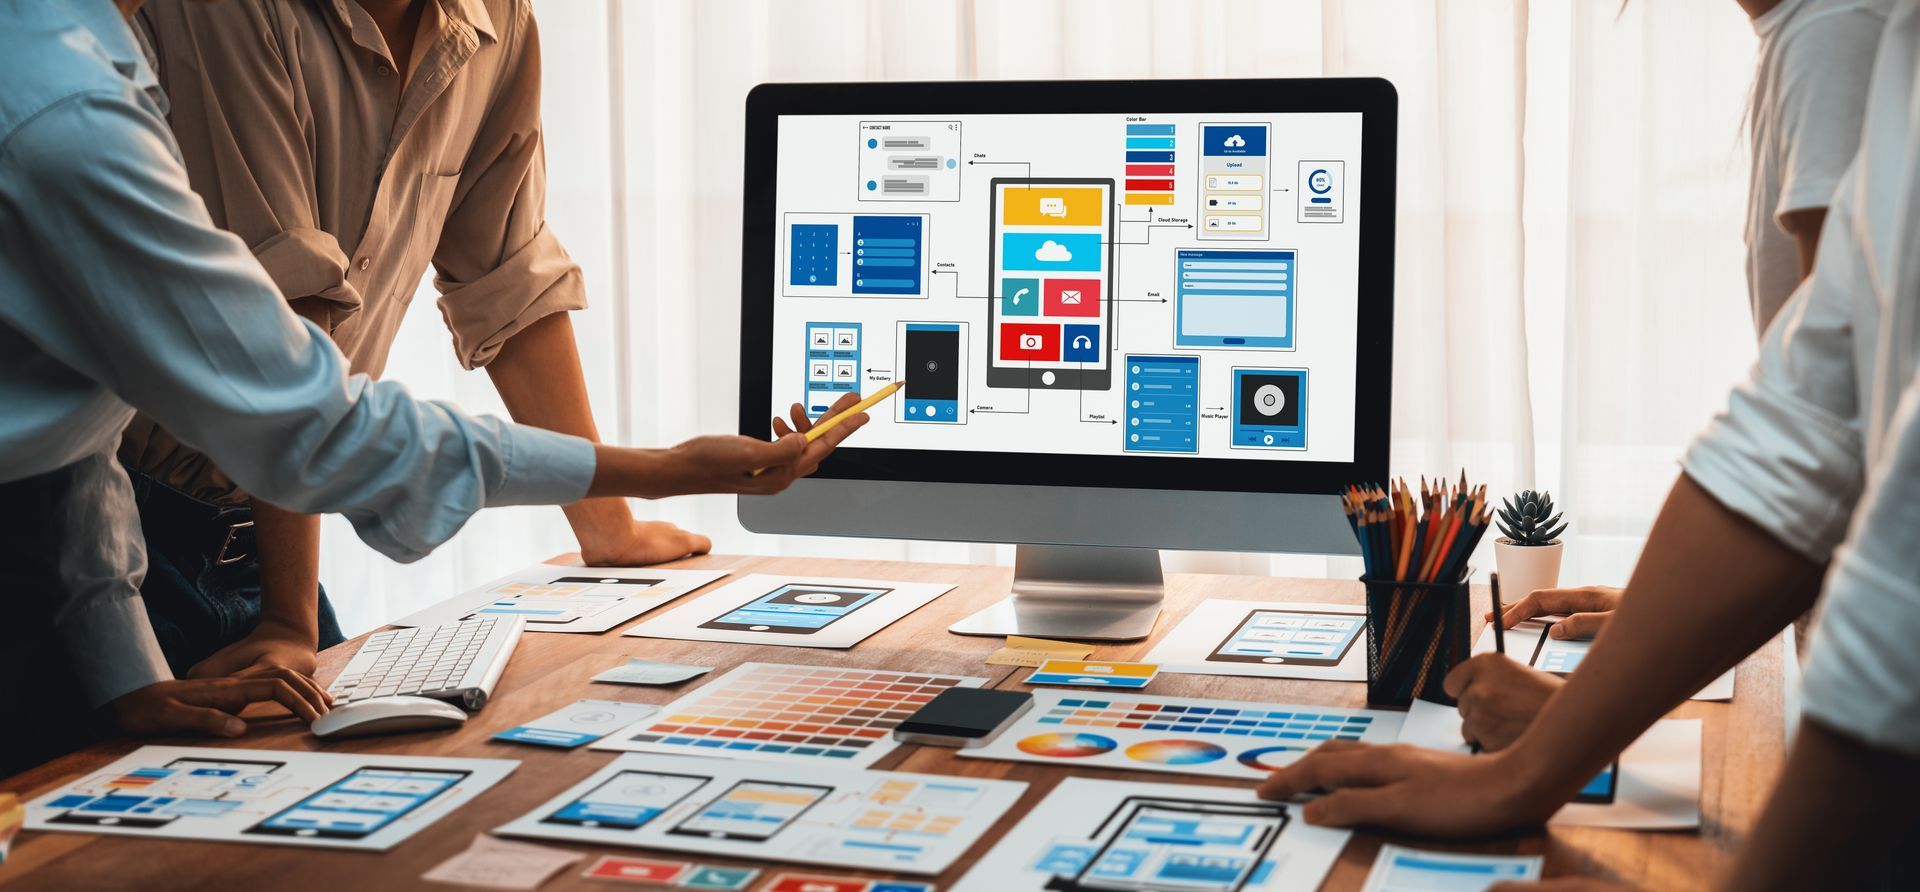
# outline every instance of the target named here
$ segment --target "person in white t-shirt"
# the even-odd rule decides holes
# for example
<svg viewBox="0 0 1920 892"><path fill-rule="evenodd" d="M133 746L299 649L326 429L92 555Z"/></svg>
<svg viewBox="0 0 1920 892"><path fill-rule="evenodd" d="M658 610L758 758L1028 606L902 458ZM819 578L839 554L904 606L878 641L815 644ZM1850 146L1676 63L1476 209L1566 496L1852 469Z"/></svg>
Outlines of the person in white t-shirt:
<svg viewBox="0 0 1920 892"><path fill-rule="evenodd" d="M1791 294L1812 271L1819 237L1837 184L1857 151L1870 67L1892 0L1739 0L1759 38L1756 72L1747 113L1752 152L1746 236L1748 293L1756 332L1762 337ZM1503 748L1516 738L1561 682L1558 676L1531 669L1511 660L1490 656L1472 661L1447 683L1461 703L1467 735L1489 749ZM1555 638L1586 639L1597 635L1619 602L1623 591L1606 585L1510 593L1503 621L1508 627L1539 616L1566 615L1548 631ZM1807 617L1795 622L1800 642L1806 641Z"/></svg>
<svg viewBox="0 0 1920 892"><path fill-rule="evenodd" d="M1270 776L1260 795L1283 800L1318 788L1330 791L1303 808L1309 824L1372 826L1436 836L1480 835L1544 821L1654 721L1772 636L1821 596L1824 609L1807 668L1802 723L1777 786L1723 887L1735 889L1854 889L1884 884L1883 865L1909 837L1920 781L1920 392L1920 84L1920 3L1895 6L1874 57L1858 156L1843 177L1819 244L1819 263L1768 331L1755 369L1689 450L1617 611L1580 666L1509 748L1477 757L1404 746L1326 745Z"/></svg>

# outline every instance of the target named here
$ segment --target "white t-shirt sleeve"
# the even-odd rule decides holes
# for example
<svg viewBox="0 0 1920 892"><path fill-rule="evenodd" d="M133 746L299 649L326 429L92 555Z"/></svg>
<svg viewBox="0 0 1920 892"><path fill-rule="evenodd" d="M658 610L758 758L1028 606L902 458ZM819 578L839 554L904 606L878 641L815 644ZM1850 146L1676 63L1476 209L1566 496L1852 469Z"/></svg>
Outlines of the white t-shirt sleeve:
<svg viewBox="0 0 1920 892"><path fill-rule="evenodd" d="M1819 242L1820 261L1762 339L1759 359L1747 379L1730 392L1728 404L1689 448L1681 463L1687 475L1727 508L1755 523L1812 561L1825 562L1843 538L1864 481L1851 308L1855 289L1868 287L1867 269L1849 212L1858 181L1844 178Z"/></svg>
<svg viewBox="0 0 1920 892"><path fill-rule="evenodd" d="M1838 550L1825 582L1825 599L1805 678L1805 714L1874 746L1920 758L1920 632L1920 561L1914 560L1915 531L1920 529L1920 376L1909 381L1892 416L1878 458L1868 473L1869 484L1845 543Z"/></svg>
<svg viewBox="0 0 1920 892"><path fill-rule="evenodd" d="M1781 49L1776 104L1780 129L1777 141L1781 177L1778 202L1772 213L1777 218L1794 211L1827 207L1842 176L1858 150L1867 89L1875 52L1886 21L1881 10L1864 6L1850 6L1822 12L1787 35Z"/></svg>

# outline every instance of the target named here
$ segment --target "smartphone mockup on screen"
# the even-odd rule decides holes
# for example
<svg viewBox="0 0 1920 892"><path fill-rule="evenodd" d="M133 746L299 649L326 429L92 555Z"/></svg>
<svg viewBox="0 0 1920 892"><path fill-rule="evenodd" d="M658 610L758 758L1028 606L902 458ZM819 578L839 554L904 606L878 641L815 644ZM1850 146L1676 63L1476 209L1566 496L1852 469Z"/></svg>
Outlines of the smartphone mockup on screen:
<svg viewBox="0 0 1920 892"><path fill-rule="evenodd" d="M1572 802L1599 804L1609 804L1615 801L1618 781L1619 763L1616 759L1578 791L1573 798Z"/></svg>
<svg viewBox="0 0 1920 892"><path fill-rule="evenodd" d="M699 626L703 629L801 634L813 634L880 598L892 589L802 585L786 585Z"/></svg>
<svg viewBox="0 0 1920 892"><path fill-rule="evenodd" d="M471 773L463 770L421 770L365 766L243 832L250 834L311 837L338 839L363 839L453 788Z"/></svg>
<svg viewBox="0 0 1920 892"><path fill-rule="evenodd" d="M1328 612L1257 610L1250 613L1207 657L1207 661L1279 664L1310 666L1338 666L1365 628L1364 615Z"/></svg>
<svg viewBox="0 0 1920 892"><path fill-rule="evenodd" d="M745 780L741 780L717 798L706 804L669 831L673 834L742 841L764 841L783 830L834 790L830 787Z"/></svg>
<svg viewBox="0 0 1920 892"><path fill-rule="evenodd" d="M677 804L709 782L711 778L696 776L624 770L542 820L542 823L557 824L617 830L636 830Z"/></svg>
<svg viewBox="0 0 1920 892"><path fill-rule="evenodd" d="M965 358L967 325L960 322L908 322L899 322L897 334L900 346L899 367L906 383L896 405L896 421L903 423L932 424L965 424L967 420Z"/></svg>
<svg viewBox="0 0 1920 892"><path fill-rule="evenodd" d="M1113 359L1113 214L1115 185L1113 179L994 179L991 184L992 213L988 247L989 292L987 345L987 387L1105 391L1111 388Z"/></svg>

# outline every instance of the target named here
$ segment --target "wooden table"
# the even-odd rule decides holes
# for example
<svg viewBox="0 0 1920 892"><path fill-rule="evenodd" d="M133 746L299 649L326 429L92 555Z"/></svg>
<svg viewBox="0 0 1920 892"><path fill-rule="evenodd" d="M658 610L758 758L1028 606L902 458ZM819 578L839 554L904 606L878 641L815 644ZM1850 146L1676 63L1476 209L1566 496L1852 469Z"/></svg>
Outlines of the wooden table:
<svg viewBox="0 0 1920 892"><path fill-rule="evenodd" d="M986 676L994 687L1016 688L1029 670L983 664L1003 640L952 635L945 627L1006 594L1011 568L825 559L707 556L673 566L753 572L951 582L959 587L849 651L644 639L617 635L526 634L491 703L457 731L321 742L290 718L260 722L240 741L115 739L0 782L0 789L32 798L148 743L519 759L522 766L501 783L386 854L74 834L24 833L0 873L0 886L9 889L322 889L335 892L427 886L420 874L468 846L474 837L521 815L600 768L619 754L585 749L561 751L489 741L490 735L584 696L664 704L745 661L854 666ZM1704 720L1702 827L1698 832L1637 832L1561 827L1471 844L1418 843L1454 851L1545 854L1547 875L1596 874L1661 889L1701 888L1728 868L1735 846L1758 816L1783 757L1779 643L1776 639L1741 666L1731 704L1688 702L1672 716ZM1350 581L1176 574L1168 579L1167 610L1156 630L1155 641L1198 603L1209 598L1359 603L1360 586ZM1032 785L1017 808L936 884L950 886L1069 771L1036 764L958 759L946 748L905 746L875 768L1022 780ZM1152 694L1354 707L1365 705L1361 684L1165 674L1152 685ZM716 667L711 676L671 687L590 685L589 676L634 656ZM1346 848L1323 889L1360 889L1384 835L1360 832ZM590 859L549 881L542 890L615 888L578 875L599 854L637 851L576 844ZM1228 786L1226 779L1082 768L1086 776ZM320 679L329 681L357 648L357 640L322 653ZM1095 659L1137 660L1151 648L1153 641L1099 647ZM726 859L655 852L660 857L723 864ZM767 872L819 869L757 862Z"/></svg>

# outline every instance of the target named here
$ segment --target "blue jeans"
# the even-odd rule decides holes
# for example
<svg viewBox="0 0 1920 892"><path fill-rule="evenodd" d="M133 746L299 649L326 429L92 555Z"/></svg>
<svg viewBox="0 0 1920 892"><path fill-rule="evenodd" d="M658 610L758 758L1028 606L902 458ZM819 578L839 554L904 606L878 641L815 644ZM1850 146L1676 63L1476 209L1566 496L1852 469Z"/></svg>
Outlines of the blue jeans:
<svg viewBox="0 0 1920 892"><path fill-rule="evenodd" d="M193 665L253 632L261 620L260 566L254 546L251 509L245 505L218 505L195 499L139 473L129 471L146 540L148 567L141 591L153 630L175 675L182 678ZM345 640L323 586L318 599L318 648L326 648Z"/></svg>

